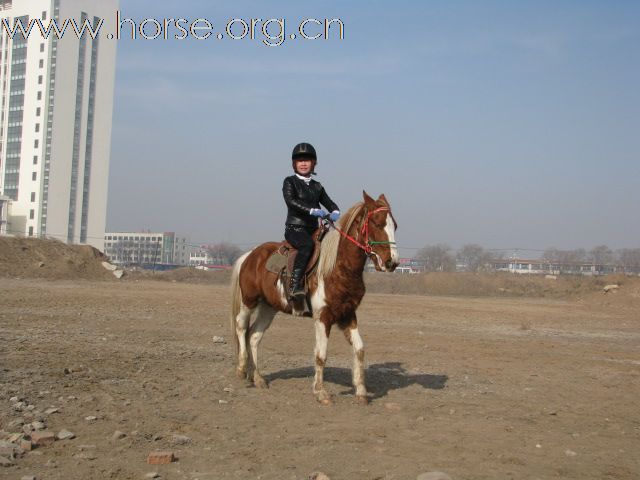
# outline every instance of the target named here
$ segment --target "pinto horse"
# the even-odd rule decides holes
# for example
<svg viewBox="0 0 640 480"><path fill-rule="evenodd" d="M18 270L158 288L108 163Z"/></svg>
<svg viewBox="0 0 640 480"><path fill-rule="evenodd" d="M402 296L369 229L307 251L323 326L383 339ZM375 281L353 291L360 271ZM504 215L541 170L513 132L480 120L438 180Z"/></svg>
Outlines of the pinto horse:
<svg viewBox="0 0 640 480"><path fill-rule="evenodd" d="M368 403L364 374L364 345L358 330L356 311L365 293L363 273L367 258L371 259L377 271L393 272L399 263L398 251L395 242L395 231L397 227L390 205L383 194L376 201L363 191L364 201L356 204L345 213L337 225L325 235L321 243L321 251L316 269L308 278L308 295L315 326L316 343L315 348L315 373L313 392L321 403L330 404L331 400L323 385L323 372L327 356L328 338L333 325L338 325L353 348L353 381L357 402ZM287 289L278 275L268 271L265 267L267 260L280 244L275 242L269 242L261 245L239 258L234 265L232 276L231 326L238 358L237 375L252 381L257 388L268 387L258 368L259 344L277 312L300 314L294 311L287 298Z"/></svg>

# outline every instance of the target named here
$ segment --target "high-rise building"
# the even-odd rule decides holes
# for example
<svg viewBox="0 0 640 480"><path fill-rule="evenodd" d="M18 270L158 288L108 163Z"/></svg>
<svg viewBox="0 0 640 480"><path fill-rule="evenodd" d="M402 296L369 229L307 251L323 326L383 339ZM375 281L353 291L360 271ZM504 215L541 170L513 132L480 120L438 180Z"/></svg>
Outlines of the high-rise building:
<svg viewBox="0 0 640 480"><path fill-rule="evenodd" d="M105 230L116 54L116 41L108 38L106 32L115 32L115 21L119 0L0 0L0 183L0 194L10 198L12 203L7 228L9 234L39 237L53 237L69 243L88 243L102 250ZM54 18L59 27L74 19L76 25L101 26L101 33L94 38L87 29L81 36L67 23L67 29L60 39L51 28L48 37L40 27L49 27ZM26 37L17 25L18 20L26 29L31 28Z"/></svg>

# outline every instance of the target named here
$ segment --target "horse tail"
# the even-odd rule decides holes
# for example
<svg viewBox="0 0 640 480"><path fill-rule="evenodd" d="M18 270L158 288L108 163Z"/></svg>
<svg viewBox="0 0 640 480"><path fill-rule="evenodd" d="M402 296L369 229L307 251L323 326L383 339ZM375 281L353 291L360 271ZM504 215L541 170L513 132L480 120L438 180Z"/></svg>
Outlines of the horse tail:
<svg viewBox="0 0 640 480"><path fill-rule="evenodd" d="M234 340L233 342L236 355L239 353L239 342L236 330L236 319L240 309L242 298L242 294L240 286L240 270L244 261L250 252L247 252L239 258L236 261L233 267L231 279L231 301L230 322L231 336Z"/></svg>

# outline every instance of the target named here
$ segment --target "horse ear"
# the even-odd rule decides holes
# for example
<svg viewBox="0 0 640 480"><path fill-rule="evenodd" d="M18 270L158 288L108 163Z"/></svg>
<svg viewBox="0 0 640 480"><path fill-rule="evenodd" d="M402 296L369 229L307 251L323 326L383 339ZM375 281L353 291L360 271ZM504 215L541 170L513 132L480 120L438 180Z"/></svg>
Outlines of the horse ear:
<svg viewBox="0 0 640 480"><path fill-rule="evenodd" d="M366 191L363 190L363 197L365 204L368 204L375 203L375 202L372 197L369 196Z"/></svg>
<svg viewBox="0 0 640 480"><path fill-rule="evenodd" d="M381 194L378 198L378 200L377 201L382 203L387 206L391 206L390 205L384 194Z"/></svg>

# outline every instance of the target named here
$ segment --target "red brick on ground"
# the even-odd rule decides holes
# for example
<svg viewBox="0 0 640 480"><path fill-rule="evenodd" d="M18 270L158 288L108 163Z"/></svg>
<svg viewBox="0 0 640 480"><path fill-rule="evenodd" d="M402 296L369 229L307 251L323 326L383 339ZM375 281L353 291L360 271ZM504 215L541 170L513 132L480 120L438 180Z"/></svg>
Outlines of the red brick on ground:
<svg viewBox="0 0 640 480"><path fill-rule="evenodd" d="M55 433L48 431L37 431L31 433L31 439L33 444L38 446L49 445L55 442Z"/></svg>
<svg viewBox="0 0 640 480"><path fill-rule="evenodd" d="M174 453L169 451L157 451L150 453L147 459L147 463L153 465L168 464L174 461L175 459Z"/></svg>

